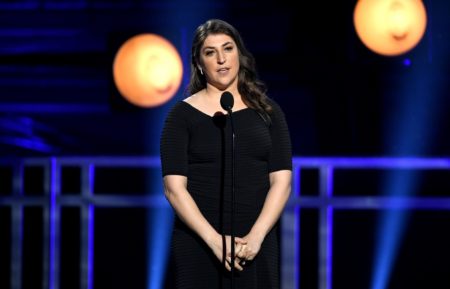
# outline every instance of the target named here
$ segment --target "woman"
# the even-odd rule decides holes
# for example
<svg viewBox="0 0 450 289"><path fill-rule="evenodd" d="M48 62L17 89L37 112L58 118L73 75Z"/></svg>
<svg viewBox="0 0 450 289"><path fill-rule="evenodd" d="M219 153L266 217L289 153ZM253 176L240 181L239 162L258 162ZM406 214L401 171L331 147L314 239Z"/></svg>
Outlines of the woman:
<svg viewBox="0 0 450 289"><path fill-rule="evenodd" d="M213 19L199 26L194 35L191 59L191 77L188 89L190 96L176 104L168 114L161 138L161 157L166 197L175 211L176 216L171 245L171 270L174 275L173 281L176 288L229 288L231 280L231 226L230 222L231 208L231 133L230 118L220 105L222 92L229 91L234 97L233 118L235 137L235 186L234 224L235 246L233 283L235 288L279 288L279 242L277 232L277 223L290 194L292 161L289 133L283 113L277 104L266 96L264 84L257 78L253 56L247 51L237 30L229 24L221 20Z"/></svg>

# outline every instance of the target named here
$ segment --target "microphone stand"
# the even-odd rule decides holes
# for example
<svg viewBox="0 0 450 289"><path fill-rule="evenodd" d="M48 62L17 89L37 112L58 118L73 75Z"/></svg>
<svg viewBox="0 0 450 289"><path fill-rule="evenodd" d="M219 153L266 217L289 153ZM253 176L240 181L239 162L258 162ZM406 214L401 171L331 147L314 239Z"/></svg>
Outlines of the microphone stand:
<svg viewBox="0 0 450 289"><path fill-rule="evenodd" d="M234 265L235 261L235 232L234 228L235 208L235 133L233 120L232 113L232 109L234 102L233 96L230 92L226 91L221 95L220 102L223 109L226 110L230 118L231 134L231 222L230 226L231 244L231 262L230 266L231 270L231 288L233 289L235 288L234 279L235 269Z"/></svg>
<svg viewBox="0 0 450 289"><path fill-rule="evenodd" d="M234 277L235 269L234 265L235 261L235 234L234 230L235 200L235 135L234 126L231 108L228 108L227 111L230 118L231 132L231 223L230 227L231 239L231 288L234 289Z"/></svg>

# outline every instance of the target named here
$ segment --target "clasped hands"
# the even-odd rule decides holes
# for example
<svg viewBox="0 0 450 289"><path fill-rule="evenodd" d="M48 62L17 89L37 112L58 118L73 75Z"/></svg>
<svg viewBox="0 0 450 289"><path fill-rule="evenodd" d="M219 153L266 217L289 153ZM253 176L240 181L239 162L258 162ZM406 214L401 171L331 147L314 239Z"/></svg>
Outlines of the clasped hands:
<svg viewBox="0 0 450 289"><path fill-rule="evenodd" d="M250 234L242 238L240 237L235 237L235 254L234 267L241 272L244 268L243 267L248 261L252 261L256 256L260 249L262 241L255 237L250 235ZM220 240L216 239L212 248L216 256L221 262L225 261L225 267L228 271L231 271L231 236L228 235L224 236L219 236ZM223 260L222 258L224 250L223 245L226 241L226 256L225 260ZM225 236L225 240L223 238Z"/></svg>

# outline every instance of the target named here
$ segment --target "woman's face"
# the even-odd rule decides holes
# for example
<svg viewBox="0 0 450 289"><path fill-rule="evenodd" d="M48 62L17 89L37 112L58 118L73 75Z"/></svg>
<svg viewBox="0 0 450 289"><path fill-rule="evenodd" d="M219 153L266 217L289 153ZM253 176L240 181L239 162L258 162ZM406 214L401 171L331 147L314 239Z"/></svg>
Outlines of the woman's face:
<svg viewBox="0 0 450 289"><path fill-rule="evenodd" d="M221 90L225 90L232 85L237 85L237 77L239 70L239 53L236 44L231 37L225 34L214 34L207 36L200 51L200 64L204 74L208 83Z"/></svg>

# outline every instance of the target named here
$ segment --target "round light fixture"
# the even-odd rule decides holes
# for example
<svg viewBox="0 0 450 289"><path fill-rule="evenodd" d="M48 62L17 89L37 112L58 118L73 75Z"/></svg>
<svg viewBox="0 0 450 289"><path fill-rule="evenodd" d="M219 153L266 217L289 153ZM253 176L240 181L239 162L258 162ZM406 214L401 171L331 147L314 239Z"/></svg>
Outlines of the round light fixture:
<svg viewBox="0 0 450 289"><path fill-rule="evenodd" d="M113 65L113 75L116 86L123 97L131 103L137 106L144 107L153 107L163 104L175 95L181 83L183 70L181 58L177 50L169 41L162 37L154 34L139 34L128 39L119 49L115 57Z"/></svg>
<svg viewBox="0 0 450 289"><path fill-rule="evenodd" d="M405 53L414 48L423 36L426 26L427 18L425 8L421 0L359 0L356 5L354 12L354 24L358 35L362 42L371 50L381 55L394 56Z"/></svg>

